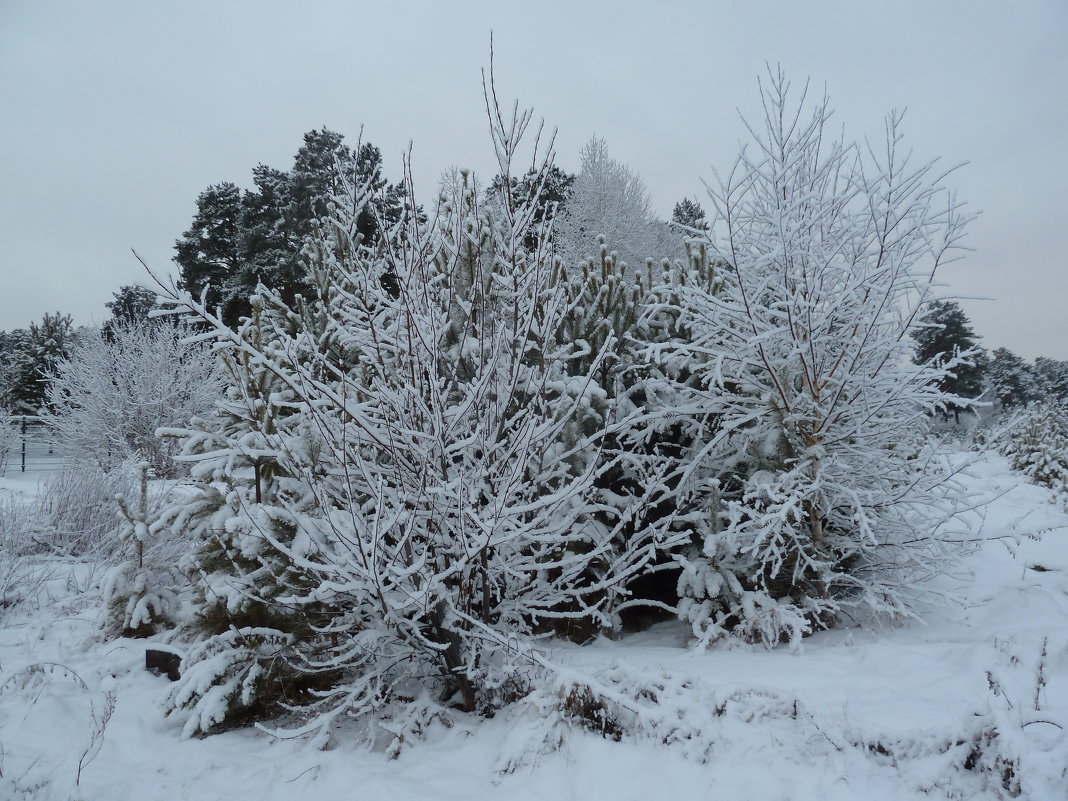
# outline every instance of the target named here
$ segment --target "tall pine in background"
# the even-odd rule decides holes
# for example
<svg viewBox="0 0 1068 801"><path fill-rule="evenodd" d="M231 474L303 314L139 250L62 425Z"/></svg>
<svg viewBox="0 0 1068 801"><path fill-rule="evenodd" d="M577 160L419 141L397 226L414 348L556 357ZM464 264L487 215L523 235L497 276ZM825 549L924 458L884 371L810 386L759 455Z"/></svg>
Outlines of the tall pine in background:
<svg viewBox="0 0 1068 801"><path fill-rule="evenodd" d="M945 417L952 414L956 423L960 423L960 412L970 408L967 399L976 399L982 394L985 356L978 348L978 339L971 326L970 322L958 303L950 300L934 300L929 303L923 315L923 324L910 333L916 344L914 360L916 364L938 368L965 354L973 353L971 358L954 366L941 381L940 388L944 394L957 398L946 400L943 413Z"/></svg>
<svg viewBox="0 0 1068 801"><path fill-rule="evenodd" d="M317 223L328 215L329 207L346 182L368 186L372 198L359 217L358 232L368 244L378 241L402 217L402 193L398 185L390 185L383 176L381 151L371 143L361 143L353 151L339 133L323 128L306 133L289 172L261 164L253 169L253 189L243 191L230 181L211 186L199 195L193 222L175 244L175 262L179 268L179 288L198 298L207 288L206 307L221 310L221 318L232 328L251 313L249 298L260 284L277 291L285 303L293 303L297 295L310 297L301 262L301 250Z"/></svg>

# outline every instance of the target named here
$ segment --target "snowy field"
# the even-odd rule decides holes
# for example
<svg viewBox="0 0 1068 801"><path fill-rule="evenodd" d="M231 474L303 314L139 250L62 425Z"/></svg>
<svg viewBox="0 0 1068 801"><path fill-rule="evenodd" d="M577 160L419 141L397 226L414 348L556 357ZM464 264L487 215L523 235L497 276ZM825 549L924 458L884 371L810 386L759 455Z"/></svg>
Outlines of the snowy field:
<svg viewBox="0 0 1068 801"><path fill-rule="evenodd" d="M1047 490L1022 483L1001 458L990 456L973 469L973 487L997 495L971 535L988 540L939 580L921 620L878 632L845 628L809 637L800 653L731 647L696 653L686 647L687 631L675 623L618 640L548 649L547 660L563 667L557 685L484 721L456 712L450 722L433 725L422 742L356 747L343 730L326 751L247 728L203 739L181 740L181 722L163 719L157 702L170 683L143 670L146 641L102 641L98 634L98 599L90 566L67 564L32 599L0 617L0 799L78 799L110 801L348 799L414 801L433 799L579 799L597 801L640 799L988 799L1015 797L1040 800L1068 799L1068 516L1050 504ZM561 717L553 692L564 698L575 684L597 687L606 737ZM34 493L36 476L0 478L0 494Z"/></svg>

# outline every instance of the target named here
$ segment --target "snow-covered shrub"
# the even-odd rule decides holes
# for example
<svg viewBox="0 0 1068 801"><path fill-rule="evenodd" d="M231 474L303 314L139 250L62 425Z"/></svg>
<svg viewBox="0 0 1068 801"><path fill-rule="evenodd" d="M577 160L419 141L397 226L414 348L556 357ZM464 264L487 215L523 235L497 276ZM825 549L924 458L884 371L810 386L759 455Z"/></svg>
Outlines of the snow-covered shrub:
<svg viewBox="0 0 1068 801"><path fill-rule="evenodd" d="M146 549L150 545L152 514L149 495L149 464L145 461L138 466L140 474L136 506L132 506L122 495L117 495L116 500L123 519L118 534L130 557L112 569L105 580L102 590L105 609L104 630L111 634L132 637L146 637L174 624L178 606L176 589L180 581L180 573L171 565L146 560Z"/></svg>
<svg viewBox="0 0 1068 801"><path fill-rule="evenodd" d="M516 677L532 669L528 654L538 636L571 629L580 637L615 626L620 587L652 554L619 536L620 520L601 516L594 495L606 420L620 423L601 378L616 335L609 329L597 345L560 334L577 301L552 250L551 220L538 221L538 194L551 164L551 153L523 190L483 195L470 173L445 186L431 220L411 213L380 242L364 242L355 230L359 214L367 210L368 187L351 187L305 245L304 257L315 296L289 305L265 287L252 300L252 315L236 333L191 297L173 299L176 309L191 310L210 326L230 376L222 427L200 426L184 440L199 492L164 516L170 527L190 533L200 544L190 567L199 584L198 619L215 636L183 668L191 677L167 707L196 718L199 732L259 704L264 692L261 650L231 647L228 631L266 628L294 636L283 657L308 683L332 675L330 686L304 697L319 729L339 714L381 712L390 700L430 695L469 711L491 709L512 696ZM489 93L487 102L502 185L506 187L530 113L503 116ZM408 208L419 208L408 181ZM220 697L234 702L221 712ZM580 422L594 409L589 428Z"/></svg>
<svg viewBox="0 0 1068 801"><path fill-rule="evenodd" d="M209 413L222 388L211 351L202 344L189 341L190 331L182 327L150 321L140 325L111 327L105 335L85 336L70 356L58 363L49 391L49 409L44 418L62 449L76 460L86 461L108 472L127 461L148 461L159 478L174 475L176 468L173 456L178 447L173 441L157 436L157 429L187 424L192 417Z"/></svg>
<svg viewBox="0 0 1068 801"><path fill-rule="evenodd" d="M114 499L116 494L127 495L136 484L136 477L132 466L126 465L107 474L92 464L76 464L50 474L35 499L32 515L27 522L41 548L58 555L82 557L105 563L113 559L122 547L116 532L120 523L120 515Z"/></svg>
<svg viewBox="0 0 1068 801"><path fill-rule="evenodd" d="M107 477L95 467L84 465L58 471L50 475L33 497L0 493L0 607L7 608L37 597L45 582L70 568L72 556L94 567L111 565L122 546L116 532L119 526L119 518L114 499L114 490L127 491L132 484L130 471L119 470ZM80 573L80 581L92 583L94 570Z"/></svg>
<svg viewBox="0 0 1068 801"><path fill-rule="evenodd" d="M1068 407L1052 403L1040 403L1028 406L1013 419L1000 439L1001 449L1010 460L1013 468L1025 474L1035 482L1051 489L1062 504L1068 504Z"/></svg>
<svg viewBox="0 0 1068 801"><path fill-rule="evenodd" d="M34 603L44 584L55 575L56 566L44 560L32 558L40 553L41 547L34 535L34 530L30 522L33 518L34 509L32 500L18 495L0 493L0 618L5 617L8 611L26 602Z"/></svg>
<svg viewBox="0 0 1068 801"><path fill-rule="evenodd" d="M704 499L704 519L693 521L696 543L683 557L680 615L692 624L697 641L706 642L730 632L764 643L792 640L856 611L896 616L907 611L908 582L939 552L939 521L953 514L955 489L925 438L931 413L951 403L968 403L940 392L939 382L957 361L934 367L910 364L910 333L930 300L931 274L952 255L968 222L932 164L913 165L901 147L898 115L887 119L887 147L881 153L832 137L826 99L806 119L804 105L790 101L788 80L780 72L760 87L766 116L762 130L750 125L755 142L709 193L715 214L705 245L709 262L720 265L718 283L679 286L683 322L693 339L653 349L650 357L688 361L700 381L680 388L679 413L715 421L689 449L688 467L675 485L681 508L691 508L694 497Z"/></svg>
<svg viewBox="0 0 1068 801"><path fill-rule="evenodd" d="M307 685L287 659L293 655L294 635L273 629L248 627L225 632L208 639L191 650L184 658L182 676L167 692L163 702L168 714L184 715L183 737L213 733L224 725L232 725L276 711L276 705L282 699L296 705Z"/></svg>

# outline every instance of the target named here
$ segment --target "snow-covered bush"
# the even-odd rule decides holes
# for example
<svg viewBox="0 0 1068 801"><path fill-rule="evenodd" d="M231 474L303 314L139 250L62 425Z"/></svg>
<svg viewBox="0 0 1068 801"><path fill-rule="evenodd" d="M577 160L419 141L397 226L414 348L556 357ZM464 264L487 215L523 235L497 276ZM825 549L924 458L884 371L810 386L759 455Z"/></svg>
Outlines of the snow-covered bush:
<svg viewBox="0 0 1068 801"><path fill-rule="evenodd" d="M32 603L38 596L45 582L55 575L55 566L32 557L40 552L40 546L28 521L32 519L33 505L31 500L15 494L1 494L0 499L0 620L7 615L8 611L28 601Z"/></svg>
<svg viewBox="0 0 1068 801"><path fill-rule="evenodd" d="M1000 439L1001 449L1010 460L1014 469L1021 471L1035 482L1051 489L1062 504L1068 504L1068 408L1054 403L1040 403L1028 406L1009 424Z"/></svg>
<svg viewBox="0 0 1068 801"><path fill-rule="evenodd" d="M70 570L72 556L94 567L112 564L121 547L116 531L120 523L114 500L114 490L128 491L132 475L122 469L107 477L96 468L84 465L55 472L43 484L36 495L30 497L14 494L0 494L0 608L7 609L37 597L45 582L66 571L73 580L75 573ZM94 570L78 571L78 583L86 586L92 582Z"/></svg>
<svg viewBox="0 0 1068 801"><path fill-rule="evenodd" d="M764 643L794 640L842 615L863 612L896 615L907 612L908 582L938 555L940 527L930 522L953 514L955 491L925 437L931 413L951 403L968 403L940 392L938 383L957 361L933 367L911 364L910 333L927 305L932 274L954 253L967 221L932 163L915 166L902 149L898 115L888 118L886 149L879 152L832 137L826 99L805 116L805 103L790 100L789 83L780 70L761 86L764 126L749 126L755 142L710 192L714 215L705 246L710 265L719 265L719 282L680 285L681 321L693 334L673 347L652 349L651 357L680 359L690 364L700 381L681 388L679 414L715 419L707 434L693 443L685 473L675 484L680 508L692 508L693 497L704 499L704 520L694 521L695 546L683 556L680 615L692 624L696 639L706 642L730 632Z"/></svg>
<svg viewBox="0 0 1068 801"><path fill-rule="evenodd" d="M106 474L94 465L77 464L49 474L35 500L32 513L26 521L41 548L57 555L76 556L106 563L115 557L121 549L121 540L115 535L121 521L114 499L116 494L128 494L135 485L135 474L128 465Z"/></svg>
<svg viewBox="0 0 1068 801"><path fill-rule="evenodd" d="M261 703L268 661L294 666L308 683L332 675L330 686L306 697L318 729L341 713L382 712L387 704L423 693L470 711L493 708L509 698L531 666L528 653L539 634L570 633L580 638L614 626L623 584L652 554L619 536L619 519L599 517L594 498L606 421L620 422L601 380L616 335L609 329L597 345L560 334L578 302L552 252L551 220L538 221L538 194L551 164L551 152L522 190L485 196L468 173L444 188L432 219L412 214L379 242L364 242L356 233L357 218L367 209L368 187L351 187L303 249L314 297L289 306L267 288L252 299L253 316L235 333L191 297L175 298L175 308L192 311L211 327L230 376L223 427L189 430L184 444L200 491L165 515L166 524L195 536L200 543L191 567L199 585L199 620L215 637L203 646L205 667L190 656L168 708L191 716L200 732ZM527 112L503 116L491 93L486 94L494 146L505 188L531 117ZM245 628L293 635L290 642L273 642L269 654L222 640ZM590 409L597 409L589 429L580 423ZM220 698L235 700L234 708L220 712ZM408 181L408 207L418 208Z"/></svg>
<svg viewBox="0 0 1068 801"><path fill-rule="evenodd" d="M162 628L173 626L178 608L177 588L181 577L173 565L146 560L146 550L150 543L150 526L153 515L149 495L149 464L144 462L137 466L140 474L136 506L121 495L115 497L123 519L118 534L128 553L129 558L112 569L104 582L102 591L105 608L104 630L110 634L131 637L150 636Z"/></svg>
<svg viewBox="0 0 1068 801"><path fill-rule="evenodd" d="M226 631L195 646L183 659L183 674L181 680L170 688L163 701L169 714L184 715L183 737L212 733L225 724L230 726L274 712L282 698L293 704L298 703L308 684L291 665L288 656L292 654L296 636L275 629L248 627Z"/></svg>
<svg viewBox="0 0 1068 801"><path fill-rule="evenodd" d="M172 456L178 447L173 441L157 437L157 428L186 425L192 417L209 413L222 388L214 358L206 346L189 341L190 330L151 321L133 326L112 326L106 335L85 336L70 356L59 362L49 392L49 410L44 418L64 452L109 471L127 461L148 461L158 477L172 476L177 468Z"/></svg>

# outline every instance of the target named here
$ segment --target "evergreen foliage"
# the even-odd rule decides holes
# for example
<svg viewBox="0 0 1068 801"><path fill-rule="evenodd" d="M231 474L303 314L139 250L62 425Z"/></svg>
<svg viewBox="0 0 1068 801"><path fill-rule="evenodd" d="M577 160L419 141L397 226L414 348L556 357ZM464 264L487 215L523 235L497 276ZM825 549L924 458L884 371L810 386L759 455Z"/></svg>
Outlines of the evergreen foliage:
<svg viewBox="0 0 1068 801"><path fill-rule="evenodd" d="M47 313L40 323L32 323L25 339L14 355L10 368L7 397L10 410L25 414L35 414L42 410L48 399L49 383L60 363L70 355L76 343L76 338L71 317L57 312L55 314Z"/></svg>
<svg viewBox="0 0 1068 801"><path fill-rule="evenodd" d="M25 329L15 329L9 332L0 331L0 407L10 410L15 406L15 400L12 394L12 390L15 385L17 372L16 367L19 355L25 348L29 340L29 331Z"/></svg>
<svg viewBox="0 0 1068 801"><path fill-rule="evenodd" d="M1032 372L1035 382L1035 393L1040 397L1052 403L1062 405L1068 403L1068 361L1061 361L1039 356L1034 360Z"/></svg>
<svg viewBox="0 0 1068 801"><path fill-rule="evenodd" d="M948 300L930 300L923 311L922 323L909 333L915 342L914 362L927 365L937 368L955 361L955 366L947 372L941 382L941 388L947 397L942 410L943 416L953 413L955 422L959 423L960 413L972 407L967 400L979 398L983 390L985 358L978 346L978 340L967 317L957 302Z"/></svg>
<svg viewBox="0 0 1068 801"><path fill-rule="evenodd" d="M189 680L173 692L171 709L213 726L255 707L275 708L282 699L263 696L248 676L260 676L280 654L306 685L335 676L309 700L320 729L341 713L383 712L418 684L433 687L435 697L471 711L496 707L520 686L533 637L553 631L581 639L619 625L614 611L625 583L651 555L620 537L620 520L603 513L595 498L606 422L620 423L608 390L618 333L578 307L600 312L619 306L618 328L632 324L635 317L607 271L597 286L568 283L552 253L551 224L539 200L552 157L524 184L508 181L530 113L507 119L497 109L490 114L501 176L516 192L482 194L466 172L447 188L432 220L406 215L402 231L369 244L359 228L375 191L373 179L351 186L304 247L307 284L317 293L313 302L287 303L279 292L263 288L253 302L253 315L235 332L191 297L178 302L209 323L231 369L226 423L186 433L185 451L196 458L197 495L166 514L165 523L199 542L191 570L199 585L196 615L213 635L204 653L214 667L190 665ZM271 653L223 642L233 631L273 631ZM231 709L215 709L220 698L240 701Z"/></svg>
<svg viewBox="0 0 1068 801"><path fill-rule="evenodd" d="M991 354L987 363L986 378L990 388L993 400L1004 409L1009 409L1021 407L1038 398L1040 390L1036 385L1036 380L1031 367L1025 360L1006 348L996 348Z"/></svg>
<svg viewBox="0 0 1068 801"><path fill-rule="evenodd" d="M106 321L102 327L104 337L110 337L112 331L118 328L129 328L148 324L150 312L158 307L156 293L146 287L135 285L124 285L113 293L113 300L105 304L112 317Z"/></svg>
<svg viewBox="0 0 1068 801"><path fill-rule="evenodd" d="M689 198L685 198L676 204L673 210L672 217L672 222L676 225L681 226L686 229L700 230L706 222L706 215L703 209L697 201Z"/></svg>
<svg viewBox="0 0 1068 801"><path fill-rule="evenodd" d="M1002 450L1009 458L1014 469L1019 470L1035 482L1052 490L1062 503L1068 504L1068 407L1054 402L1045 401L1032 404L1025 408L1019 418L1015 420L1002 444Z"/></svg>
<svg viewBox="0 0 1068 801"><path fill-rule="evenodd" d="M212 308L221 308L225 317L230 320L243 309L243 298L233 283L242 266L242 244L241 240L242 206L241 191L234 183L226 182L206 188L198 197L196 203L197 209L190 227L175 244L175 262L180 267L179 286L199 298Z"/></svg>
<svg viewBox="0 0 1068 801"><path fill-rule="evenodd" d="M152 512L149 497L149 465L141 462L139 469L139 483L136 503L132 504L120 495L116 498L123 520L118 533L129 554L129 558L111 570L102 588L106 615L103 629L109 634L127 637L147 637L174 625L180 605L175 589L179 584L177 573L171 566L146 562L145 555L151 534Z"/></svg>
<svg viewBox="0 0 1068 801"><path fill-rule="evenodd" d="M830 135L826 99L807 118L780 71L761 86L766 118L754 144L710 194L712 220L695 201L680 201L673 216L682 237L654 217L643 182L594 139L575 178L554 168L551 155L519 159L530 112L503 114L489 86L486 101L499 172L487 191L464 169L446 175L430 214L418 204L408 176L401 191L384 184L378 151L324 130L309 133L290 174L257 167L255 191L242 196L241 262L228 286L245 305L241 321L188 293L169 298L173 314L197 316L224 365L226 388L215 415L169 431L191 464L193 489L150 526L194 543L184 568L194 583L193 646L164 704L192 736L295 709L309 720L296 731L325 733L340 715L430 719L450 707L487 713L530 690L533 671L547 669L536 643L551 634L581 641L643 622L636 609L675 614L690 624L697 645L732 636L771 646L851 618L907 616L914 583L939 570L951 547L942 531L961 509L959 489L928 436L931 412L966 406L971 386L951 387L972 362L960 328L953 344L912 363L912 340L948 330L929 294L934 271L953 256L969 218L925 166L902 155L898 116L888 118L885 157Z"/></svg>
<svg viewBox="0 0 1068 801"><path fill-rule="evenodd" d="M197 198L197 211L192 224L175 245L180 287L198 299L207 287L206 306L221 309L221 317L232 327L251 312L248 299L261 284L278 291L286 303L293 304L298 293L310 296L301 264L301 249L343 184L354 182L367 186L372 199L359 218L358 229L366 242L373 243L403 215L401 187L388 184L382 174L380 150L369 143L360 143L353 152L340 134L325 128L306 133L289 172L258 164L253 170L253 190L243 192L231 182L211 186Z"/></svg>

